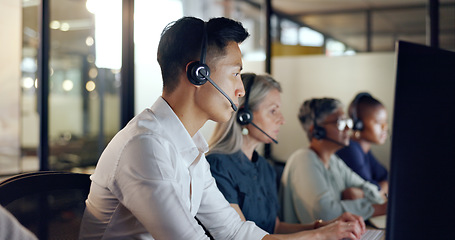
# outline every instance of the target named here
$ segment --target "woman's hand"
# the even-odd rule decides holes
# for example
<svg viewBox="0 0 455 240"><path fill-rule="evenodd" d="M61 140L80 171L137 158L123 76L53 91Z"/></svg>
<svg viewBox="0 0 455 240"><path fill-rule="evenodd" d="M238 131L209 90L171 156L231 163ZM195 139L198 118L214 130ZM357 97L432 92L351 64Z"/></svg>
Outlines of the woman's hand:
<svg viewBox="0 0 455 240"><path fill-rule="evenodd" d="M346 222L353 222L357 223L360 227L362 231L362 235L366 230L366 228L364 220L362 217L348 212L346 212L341 215L341 216L334 220L338 220Z"/></svg>
<svg viewBox="0 0 455 240"><path fill-rule="evenodd" d="M362 228L362 225L357 221L349 221L337 220L325 226L314 230L319 232L320 239L328 240L351 239L360 239L365 232L364 227L364 223Z"/></svg>
<svg viewBox="0 0 455 240"><path fill-rule="evenodd" d="M359 231L358 233L360 234L359 237L365 233L366 229L365 223L363 218L360 216L347 212L346 212L342 214L342 215L335 219L330 221L324 222L320 225L323 226L328 226L333 223L338 222L346 223L351 225L356 229L360 230Z"/></svg>

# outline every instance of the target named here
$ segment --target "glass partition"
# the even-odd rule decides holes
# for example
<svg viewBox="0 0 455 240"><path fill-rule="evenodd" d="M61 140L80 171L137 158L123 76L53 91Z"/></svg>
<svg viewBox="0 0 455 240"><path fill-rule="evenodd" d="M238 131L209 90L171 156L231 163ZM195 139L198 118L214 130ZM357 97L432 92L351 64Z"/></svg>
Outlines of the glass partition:
<svg viewBox="0 0 455 240"><path fill-rule="evenodd" d="M0 71L0 175L17 172L20 167L20 150L19 152L20 140L19 136L20 132L20 86L19 88L21 59L20 55L21 49L21 26L20 19L22 15L21 6L20 2L6 1L0 1L0 27L2 36L0 39L0 62L1 66Z"/></svg>
<svg viewBox="0 0 455 240"><path fill-rule="evenodd" d="M119 129L120 115L119 89L120 85L121 51L121 0L97 0L79 1L63 0L57 1L53 0L51 4L51 34L49 114L49 144L50 148L49 165L50 169L70 169L83 167L94 166L107 143Z"/></svg>
<svg viewBox="0 0 455 240"><path fill-rule="evenodd" d="M119 99L121 51L121 0L113 1L90 1L52 0L50 4L50 50L49 97L48 101L49 115L49 157L48 161L50 170L76 170L80 168L91 167L95 165L100 154L108 142L119 129L120 121L120 104ZM22 153L22 167L18 172L34 170L38 170L37 150L39 143L39 119L37 109L36 61L39 37L38 31L39 1L24 1L23 8L22 89L22 127L21 145ZM106 25L100 25L104 20L117 28L106 28ZM115 39L120 39L119 44L113 45ZM101 52L108 47L108 54ZM103 63L103 59L107 59L112 62ZM100 32L94 27L98 24L98 30L106 30ZM105 8L108 3L110 8Z"/></svg>

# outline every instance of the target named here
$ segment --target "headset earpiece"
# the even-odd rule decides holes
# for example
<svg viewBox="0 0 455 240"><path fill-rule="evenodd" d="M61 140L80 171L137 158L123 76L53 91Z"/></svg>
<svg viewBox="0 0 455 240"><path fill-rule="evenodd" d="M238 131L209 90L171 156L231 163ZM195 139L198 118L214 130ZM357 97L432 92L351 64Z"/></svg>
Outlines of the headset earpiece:
<svg viewBox="0 0 455 240"><path fill-rule="evenodd" d="M362 120L358 118L358 113L357 115L358 109L358 104L361 98L366 97L372 97L369 93L365 92L360 92L362 93L357 94L352 103L352 107L351 105L352 111L353 126L352 130L357 131L362 131L364 127L363 121Z"/></svg>
<svg viewBox="0 0 455 240"><path fill-rule="evenodd" d="M249 108L249 98L252 86L254 83L254 78L257 76L253 75L253 76L248 83L246 90L245 96L245 100L243 108L239 109L237 113L237 122L241 125L247 125L253 122L253 115Z"/></svg>
<svg viewBox="0 0 455 240"><path fill-rule="evenodd" d="M359 119L356 119L353 124L353 130L356 131L362 131L364 127L363 121Z"/></svg>
<svg viewBox="0 0 455 240"><path fill-rule="evenodd" d="M322 127L318 125L315 125L313 131L313 137L319 140L326 138L326 132L325 128Z"/></svg>
<svg viewBox="0 0 455 240"><path fill-rule="evenodd" d="M210 71L209 67L205 64L202 64L198 61L194 61L188 65L187 72L187 76L190 82L195 85L202 85L206 83L208 79L201 74L201 71L204 71L205 75L208 76L210 75Z"/></svg>
<svg viewBox="0 0 455 240"><path fill-rule="evenodd" d="M237 115L237 122L241 125L247 125L251 123L253 118L253 114L252 116L251 111L247 110L244 108L240 109L239 108Z"/></svg>
<svg viewBox="0 0 455 240"><path fill-rule="evenodd" d="M190 82L195 85L202 85L206 83L208 79L206 78L210 76L210 69L206 64L206 60L205 62L206 56L208 41L208 39L206 27L206 23L204 21L203 30L201 48L201 54L200 61L196 61L192 62L188 65L187 72L187 76Z"/></svg>

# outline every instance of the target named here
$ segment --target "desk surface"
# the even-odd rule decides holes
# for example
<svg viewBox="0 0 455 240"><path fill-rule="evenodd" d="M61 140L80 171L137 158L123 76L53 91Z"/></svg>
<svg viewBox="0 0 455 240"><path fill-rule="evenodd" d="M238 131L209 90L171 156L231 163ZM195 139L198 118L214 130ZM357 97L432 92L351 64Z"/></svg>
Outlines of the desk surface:
<svg viewBox="0 0 455 240"><path fill-rule="evenodd" d="M369 224L373 227L372 228L380 229L384 229L386 228L386 224L387 216L385 215L381 215L383 216L378 216L368 219Z"/></svg>

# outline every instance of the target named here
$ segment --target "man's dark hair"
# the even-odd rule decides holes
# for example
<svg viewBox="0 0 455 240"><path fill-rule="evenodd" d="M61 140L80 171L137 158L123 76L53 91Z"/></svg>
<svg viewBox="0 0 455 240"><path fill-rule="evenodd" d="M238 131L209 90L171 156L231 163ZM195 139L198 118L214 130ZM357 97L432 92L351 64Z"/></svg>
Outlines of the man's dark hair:
<svg viewBox="0 0 455 240"><path fill-rule="evenodd" d="M192 61L200 61L204 25L204 21L194 17L184 17L166 26L162 33L158 48L157 59L160 65L163 79L163 88L170 92L174 90L178 83L178 77L182 72L185 72L185 68L188 63ZM250 35L241 23L224 17L210 19L206 24L207 38L208 43L207 50L211 56L219 56L225 54L225 47L231 42L241 43Z"/></svg>

